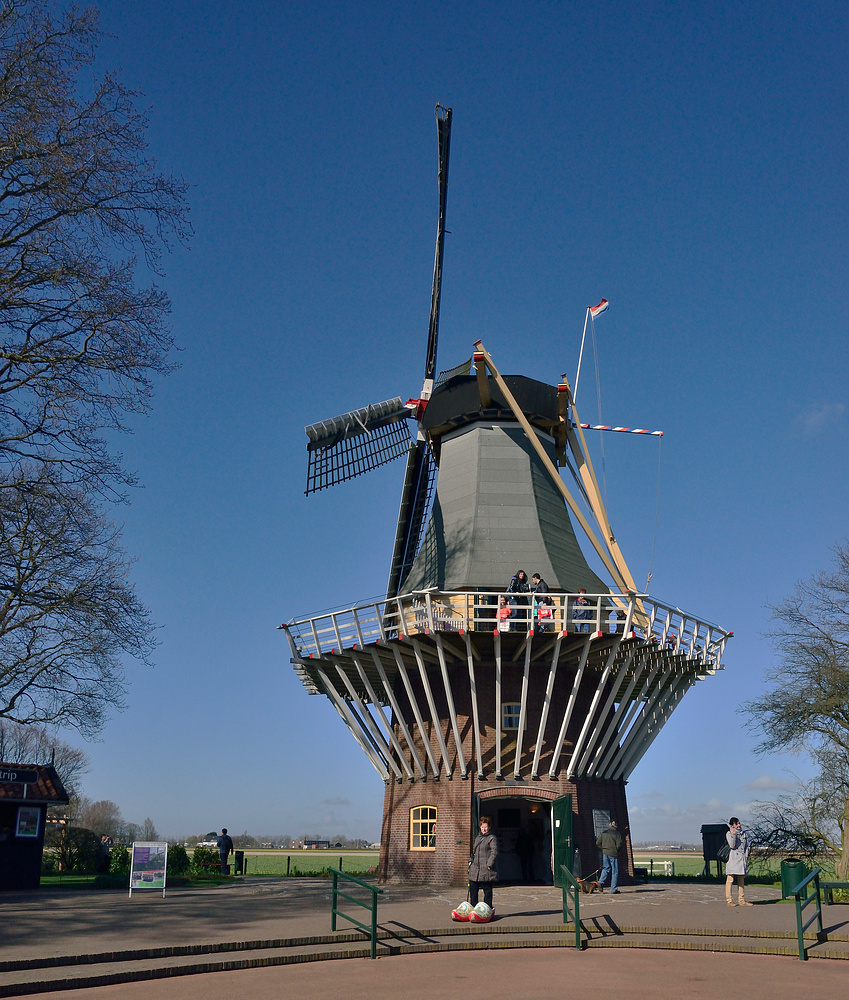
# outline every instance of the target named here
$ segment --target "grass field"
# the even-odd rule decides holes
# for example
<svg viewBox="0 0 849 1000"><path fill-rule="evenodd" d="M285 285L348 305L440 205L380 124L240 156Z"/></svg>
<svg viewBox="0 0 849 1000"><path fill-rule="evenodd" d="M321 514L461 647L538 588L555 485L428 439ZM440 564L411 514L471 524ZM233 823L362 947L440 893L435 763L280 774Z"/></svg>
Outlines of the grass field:
<svg viewBox="0 0 849 1000"><path fill-rule="evenodd" d="M665 870L664 862L674 862L674 873L676 877L693 877L701 874L704 867L704 861L700 852L653 852L640 850L634 852L634 866L650 869L650 877L657 878L671 875L671 870ZM762 858L753 852L749 857L749 877L766 881L781 882L781 857ZM824 878L832 878L834 871L834 858L824 857L817 860L816 865L822 869ZM711 873L715 876L717 868L716 862L711 862Z"/></svg>
<svg viewBox="0 0 849 1000"><path fill-rule="evenodd" d="M320 874L332 867L356 875L365 875L378 865L378 851L371 851L315 850L299 851L249 850L245 851L246 875L268 875L283 876L288 875Z"/></svg>

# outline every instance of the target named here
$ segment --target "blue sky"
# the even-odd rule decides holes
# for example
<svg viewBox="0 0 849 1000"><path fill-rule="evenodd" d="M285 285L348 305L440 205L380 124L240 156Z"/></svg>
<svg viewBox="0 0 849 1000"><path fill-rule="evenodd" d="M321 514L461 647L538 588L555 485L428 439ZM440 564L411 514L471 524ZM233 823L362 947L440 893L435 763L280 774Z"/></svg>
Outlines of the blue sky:
<svg viewBox="0 0 849 1000"><path fill-rule="evenodd" d="M771 795L805 764L793 758L757 759L737 705L761 692L770 656L767 607L830 559L829 547L846 537L847 456L847 19L846 4L508 3L189 3L178 0L133 5L103 0L100 69L116 69L151 109L150 144L162 167L190 180L195 240L165 261L181 369L159 384L154 409L119 446L144 485L121 516L140 594L161 626L154 668L129 662L129 705L91 746L86 795L116 800L126 817L176 836L214 829L378 837L384 787L326 700L307 696L292 672L281 620L378 595L385 587L404 463L305 499L305 424L392 396L417 395L424 361L436 221L436 101L454 109L439 368L456 365L481 337L501 369L550 381L575 372L585 307L605 296L612 307L597 323L602 422L662 429L661 495L652 563L659 464L657 440L607 434L603 461L611 523L638 583L653 569L650 594L734 631L722 673L691 690L632 777L628 792L634 838L698 840L698 829ZM597 418L595 373L584 367L578 400L583 419Z"/></svg>

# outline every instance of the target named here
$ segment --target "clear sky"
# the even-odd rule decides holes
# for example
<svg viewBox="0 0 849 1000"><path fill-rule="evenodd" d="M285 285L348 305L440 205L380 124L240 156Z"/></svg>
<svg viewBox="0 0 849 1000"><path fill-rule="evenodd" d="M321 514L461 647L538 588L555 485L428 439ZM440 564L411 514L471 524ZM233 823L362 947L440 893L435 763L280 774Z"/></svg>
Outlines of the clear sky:
<svg viewBox="0 0 849 1000"><path fill-rule="evenodd" d="M612 307L597 323L602 422L663 429L657 540L658 440L606 434L603 461L611 522L634 575L654 596L734 631L722 673L691 689L630 780L629 799L634 839L698 839L699 827L777 793L804 764L793 758L757 759L737 706L760 693L771 656L768 608L830 559L830 547L849 534L847 213L849 8L841 2L659 3L259 3L103 0L100 69L116 69L151 108L150 144L161 165L190 180L195 240L165 261L181 370L159 384L153 412L119 446L144 485L121 516L139 591L161 627L154 668L129 662L128 709L113 716L91 756L85 794L118 802L127 820L153 819L162 834L181 836L222 826L259 833L379 835L383 785L325 698L307 696L292 670L279 622L384 591L404 463L305 499L305 424L396 395L417 396L423 370L436 222L436 102L454 109L439 369L465 360L480 337L501 369L555 383L562 371L574 377L585 307L606 296ZM578 400L583 419L598 418L592 366L583 369Z"/></svg>

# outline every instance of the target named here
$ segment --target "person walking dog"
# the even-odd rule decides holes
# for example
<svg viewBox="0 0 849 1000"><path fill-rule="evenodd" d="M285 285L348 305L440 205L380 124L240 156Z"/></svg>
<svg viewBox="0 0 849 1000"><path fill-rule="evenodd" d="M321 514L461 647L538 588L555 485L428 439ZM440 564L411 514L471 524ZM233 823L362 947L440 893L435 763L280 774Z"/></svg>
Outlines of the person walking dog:
<svg viewBox="0 0 849 1000"><path fill-rule="evenodd" d="M622 835L618 830L616 822L611 820L608 828L597 838L596 845L601 849L603 857L603 868L598 883L598 887L602 890L609 872L610 880L611 894L618 894L618 856L622 843Z"/></svg>

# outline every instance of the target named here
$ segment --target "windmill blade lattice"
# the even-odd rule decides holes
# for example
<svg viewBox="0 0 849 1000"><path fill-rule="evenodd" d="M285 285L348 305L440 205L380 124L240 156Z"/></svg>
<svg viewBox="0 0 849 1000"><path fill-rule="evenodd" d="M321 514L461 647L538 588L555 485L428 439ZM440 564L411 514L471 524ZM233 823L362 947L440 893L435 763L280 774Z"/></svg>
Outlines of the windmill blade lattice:
<svg viewBox="0 0 849 1000"><path fill-rule="evenodd" d="M359 476L407 454L412 440L405 419L412 414L400 397L368 406L306 427L305 431L308 437L308 463L306 495Z"/></svg>

